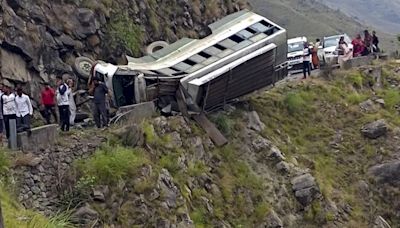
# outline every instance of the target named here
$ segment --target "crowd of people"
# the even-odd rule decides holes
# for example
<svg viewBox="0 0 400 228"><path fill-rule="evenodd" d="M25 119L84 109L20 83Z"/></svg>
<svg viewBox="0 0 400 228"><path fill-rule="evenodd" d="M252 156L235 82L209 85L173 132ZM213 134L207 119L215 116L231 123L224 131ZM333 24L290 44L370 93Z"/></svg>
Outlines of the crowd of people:
<svg viewBox="0 0 400 228"><path fill-rule="evenodd" d="M346 61L352 58L363 56L367 56L371 54L380 52L379 43L379 39L374 30L371 35L368 30L364 30L364 37L360 36L362 35L358 33L351 43L353 45L353 49L351 49L345 40L344 36L340 37L337 48L338 52L339 60L337 61ZM316 39L316 44L304 42L303 59L303 71L304 79L311 75L311 65L314 69L318 69L320 66L320 61L318 55L318 51L321 44L320 39Z"/></svg>
<svg viewBox="0 0 400 228"><path fill-rule="evenodd" d="M46 124L58 123L62 131L69 131L71 126L75 124L76 111L77 109L75 102L73 89L74 87L74 81L71 79L65 80L61 77L56 79L56 88L51 87L49 83L45 83L41 93L40 113L45 120ZM0 134L3 135L4 129L7 139L9 139L11 130L10 125L11 121L15 120L17 132L21 132L26 131L29 137L31 134L31 119L33 115L33 108L31 98L23 92L22 86L17 86L14 90L11 86L0 84ZM108 93L108 89L105 84L101 82L98 78L93 78L91 88L89 92L93 97L93 117L98 128L108 127L108 114L106 106L106 96ZM56 109L58 107L58 114Z"/></svg>

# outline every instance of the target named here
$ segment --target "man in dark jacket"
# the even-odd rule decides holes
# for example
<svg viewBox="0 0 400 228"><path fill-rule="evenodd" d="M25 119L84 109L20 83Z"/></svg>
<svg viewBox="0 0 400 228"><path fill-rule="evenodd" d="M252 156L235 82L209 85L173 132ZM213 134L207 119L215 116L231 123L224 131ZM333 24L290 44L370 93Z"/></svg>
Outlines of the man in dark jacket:
<svg viewBox="0 0 400 228"><path fill-rule="evenodd" d="M93 80L94 85L93 94L93 115L96 125L98 128L107 127L108 125L108 118L106 106L106 94L108 94L108 89L106 85L104 83L100 82L99 78L95 77Z"/></svg>

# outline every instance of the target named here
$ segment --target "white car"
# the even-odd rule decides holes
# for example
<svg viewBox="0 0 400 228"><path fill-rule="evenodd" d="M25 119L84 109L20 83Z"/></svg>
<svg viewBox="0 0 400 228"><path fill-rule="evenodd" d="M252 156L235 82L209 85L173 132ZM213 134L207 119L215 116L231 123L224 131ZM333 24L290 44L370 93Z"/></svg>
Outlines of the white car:
<svg viewBox="0 0 400 228"><path fill-rule="evenodd" d="M351 50L353 50L353 45L351 44L351 40L349 36L346 34L340 34L342 35L338 35L326 37L325 36L322 42L322 50L319 54L320 59L325 63L337 64L338 62L338 45L340 38L340 37L344 36L345 43L346 42Z"/></svg>
<svg viewBox="0 0 400 228"><path fill-rule="evenodd" d="M296 38L288 39L287 44L288 42L288 54L287 52L288 69L290 71L297 71L303 69L303 63L304 45L307 41L307 37L298 37Z"/></svg>

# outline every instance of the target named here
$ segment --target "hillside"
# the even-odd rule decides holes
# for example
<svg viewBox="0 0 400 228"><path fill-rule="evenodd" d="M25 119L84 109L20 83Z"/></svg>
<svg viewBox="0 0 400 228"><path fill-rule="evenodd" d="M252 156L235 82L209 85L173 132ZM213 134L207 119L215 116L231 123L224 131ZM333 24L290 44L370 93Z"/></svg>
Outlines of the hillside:
<svg viewBox="0 0 400 228"><path fill-rule="evenodd" d="M12 172L17 184L9 183L8 189L15 189L18 199L26 206L54 216L49 222L40 217L43 223L70 223L78 227L177 227L181 228L204 227L311 227L364 227L387 228L386 223L396 227L400 224L399 207L400 130L399 104L400 64L395 62L386 62L347 71L324 72L323 76L305 81L293 81L253 96L229 106L225 111L211 114L210 118L229 140L229 144L223 147L216 147L201 128L180 116L151 118L139 123L128 121L99 134L90 129L61 135L57 146L33 156L41 158L40 162L33 163L36 159L26 159L28 154L19 154ZM1 151L0 162L3 170L8 170L6 159L9 155ZM26 212L26 221L31 221L39 215ZM5 213L6 221L17 222L11 214ZM56 216L59 210L63 216Z"/></svg>
<svg viewBox="0 0 400 228"><path fill-rule="evenodd" d="M352 15L357 18L361 21L374 27L384 32L396 35L396 34L400 34L400 0L382 0L378 1L370 0L354 0L350 1L346 0L324 0L322 1L333 9L339 9L344 12L348 15Z"/></svg>
<svg viewBox="0 0 400 228"><path fill-rule="evenodd" d="M313 39L321 37L343 33L347 33L351 37L367 28L371 28L369 23L360 22L355 16L351 17L338 10L333 10L322 3L314 0L283 0L279 1L273 0L250 0L249 2L253 10L283 26L288 30L288 37L306 36ZM393 50L393 45L397 45L395 40L395 36L382 32L383 31L377 27L378 34L380 35L382 43L382 47L387 50ZM350 1L343 1L348 5Z"/></svg>

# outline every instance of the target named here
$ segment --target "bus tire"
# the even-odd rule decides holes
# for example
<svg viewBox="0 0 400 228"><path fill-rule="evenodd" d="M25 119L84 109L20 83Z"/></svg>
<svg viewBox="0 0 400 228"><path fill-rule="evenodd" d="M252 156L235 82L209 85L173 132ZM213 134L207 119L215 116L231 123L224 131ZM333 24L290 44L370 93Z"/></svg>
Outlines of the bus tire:
<svg viewBox="0 0 400 228"><path fill-rule="evenodd" d="M73 68L80 79L88 80L90 76L90 72L94 62L93 60L87 57L77 57L74 62Z"/></svg>
<svg viewBox="0 0 400 228"><path fill-rule="evenodd" d="M165 41L156 41L147 46L146 50L146 54L150 55L151 54L158 50L162 49L168 46L169 44Z"/></svg>

